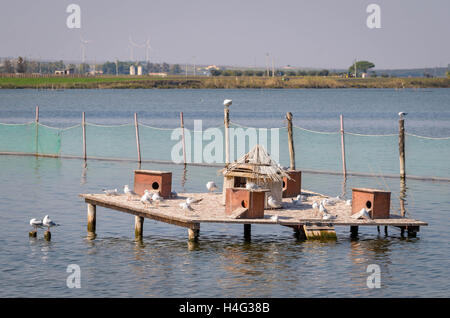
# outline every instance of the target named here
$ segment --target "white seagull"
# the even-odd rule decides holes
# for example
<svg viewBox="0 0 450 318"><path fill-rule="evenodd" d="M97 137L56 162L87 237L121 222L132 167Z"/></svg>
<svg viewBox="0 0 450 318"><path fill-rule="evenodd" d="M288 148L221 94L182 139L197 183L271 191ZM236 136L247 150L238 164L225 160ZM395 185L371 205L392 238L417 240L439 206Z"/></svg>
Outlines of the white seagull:
<svg viewBox="0 0 450 318"><path fill-rule="evenodd" d="M35 229L33 230L37 230L37 228L42 228L43 226L43 221L41 220L37 220L36 218L32 218L29 223L30 223L30 225Z"/></svg>
<svg viewBox="0 0 450 318"><path fill-rule="evenodd" d="M352 215L351 214L351 218L356 219L371 219L370 215L366 209L364 208L363 207L360 211Z"/></svg>
<svg viewBox="0 0 450 318"><path fill-rule="evenodd" d="M315 200L312 205L313 210L314 209L317 209L319 206L317 202Z"/></svg>
<svg viewBox="0 0 450 318"><path fill-rule="evenodd" d="M144 191L144 195L141 197L140 202L144 204L146 208L147 206L152 204L152 199L149 191L147 189L145 190Z"/></svg>
<svg viewBox="0 0 450 318"><path fill-rule="evenodd" d="M186 203L189 205L196 203L198 203L203 200L201 199L203 198L197 199L191 197L189 197L186 199Z"/></svg>
<svg viewBox="0 0 450 318"><path fill-rule="evenodd" d="M292 203L295 205L300 205L302 204L302 200L303 198L300 194L298 195L297 195L296 199L292 199Z"/></svg>
<svg viewBox="0 0 450 318"><path fill-rule="evenodd" d="M102 191L108 196L114 195L118 195L118 190L116 189L103 189Z"/></svg>
<svg viewBox="0 0 450 318"><path fill-rule="evenodd" d="M153 201L157 202L158 206L159 206L160 202L162 202L164 200L163 197L160 196L159 192L157 192L153 194L152 199Z"/></svg>
<svg viewBox="0 0 450 318"><path fill-rule="evenodd" d="M274 215L270 217L271 220L277 222L278 224L278 215Z"/></svg>
<svg viewBox="0 0 450 318"><path fill-rule="evenodd" d="M319 208L319 212L323 213L327 213L327 211L322 203L320 203Z"/></svg>
<svg viewBox="0 0 450 318"><path fill-rule="evenodd" d="M348 200L347 200L345 204L348 206L351 206L352 204L352 200L350 199Z"/></svg>
<svg viewBox="0 0 450 318"><path fill-rule="evenodd" d="M329 220L334 219L337 217L335 216L330 214L325 211L323 214L322 219L325 220Z"/></svg>
<svg viewBox="0 0 450 318"><path fill-rule="evenodd" d="M50 227L59 226L59 224L57 224L50 219L48 215L46 215L43 220L43 226L47 227L48 231L50 228Z"/></svg>
<svg viewBox="0 0 450 318"><path fill-rule="evenodd" d="M269 196L268 199L268 205L272 208L280 208L281 206L281 204L275 200L272 196Z"/></svg>
<svg viewBox="0 0 450 318"><path fill-rule="evenodd" d="M230 99L225 99L223 103L224 105L224 106L228 107L232 104L232 100Z"/></svg>
<svg viewBox="0 0 450 318"><path fill-rule="evenodd" d="M129 186L127 185L125 185L124 188L124 193L128 196L128 200L131 200L131 197L135 195L136 195L136 193L130 189L129 190Z"/></svg>
<svg viewBox="0 0 450 318"><path fill-rule="evenodd" d="M181 203L178 205L184 210L187 215L188 211L194 211L194 210L189 203L185 202Z"/></svg>
<svg viewBox="0 0 450 318"><path fill-rule="evenodd" d="M404 119L404 115L405 117L408 113L403 112L399 112L398 114L400 118L400 119Z"/></svg>
<svg viewBox="0 0 450 318"><path fill-rule="evenodd" d="M206 188L207 188L209 192L214 192L212 191L218 190L218 188L214 182L213 181L209 181L208 183L207 181Z"/></svg>

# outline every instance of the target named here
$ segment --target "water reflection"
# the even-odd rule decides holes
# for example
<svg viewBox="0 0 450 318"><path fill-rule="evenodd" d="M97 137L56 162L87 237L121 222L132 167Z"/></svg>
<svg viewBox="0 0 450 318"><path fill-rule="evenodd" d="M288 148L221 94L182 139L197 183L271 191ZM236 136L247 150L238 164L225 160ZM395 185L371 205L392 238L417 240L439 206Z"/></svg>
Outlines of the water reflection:
<svg viewBox="0 0 450 318"><path fill-rule="evenodd" d="M87 163L85 160L82 165L82 172L81 177L80 184L83 185L87 183Z"/></svg>

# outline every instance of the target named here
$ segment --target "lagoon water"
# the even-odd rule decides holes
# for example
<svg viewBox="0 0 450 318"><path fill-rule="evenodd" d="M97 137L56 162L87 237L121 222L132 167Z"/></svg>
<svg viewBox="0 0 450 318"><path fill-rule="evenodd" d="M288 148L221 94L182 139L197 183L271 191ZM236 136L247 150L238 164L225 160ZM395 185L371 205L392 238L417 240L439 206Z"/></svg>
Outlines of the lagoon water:
<svg viewBox="0 0 450 318"><path fill-rule="evenodd" d="M86 206L77 194L98 192L103 188L118 188L133 183L132 171L137 168L137 163L89 161L86 169L80 160L6 156L0 156L0 223L2 230L0 237L0 297L248 297L334 297L450 297L449 244L450 183L407 180L406 207L408 216L428 222L429 227L423 227L416 238L402 238L396 229L390 228L387 236L373 228L361 228L358 239L350 239L349 227L337 227L337 242L296 241L291 229L278 226L252 226L252 242L244 242L242 225L202 224L199 244L188 244L186 229L145 219L143 243L134 242L134 216L102 208L97 209L97 239L86 239ZM373 90L68 90L64 91L0 90L0 123L20 123L33 121L35 104L41 107L41 123L52 126L66 127L79 123L80 113L85 110L90 122L112 125L131 122L133 113L138 112L141 120L154 126L173 127L177 125L179 110L184 112L187 127L195 119L204 119L205 125L216 126L223 122L221 101L225 98L233 98L232 119L241 124L260 127L280 127L286 111L292 111L298 126L321 131L335 131L339 129L338 115L342 112L346 119L346 129L358 133L381 134L396 133L398 110L409 112L407 123L408 131L415 134L438 137L450 136L450 89L405 90ZM215 168L189 166L185 172L182 166L144 163L141 168L173 171L173 186L176 192L203 192L205 183L210 180L223 184ZM399 209L400 180L377 177L349 177L344 185L346 197L351 196L351 187L374 187L392 191L392 207L395 212ZM342 193L343 181L341 176L310 174L304 173L302 182L303 188L335 196ZM29 239L29 218L42 217L46 214L62 225L52 231L52 242L45 242L42 229L36 239ZM68 264L78 264L81 269L81 289L71 289L66 286ZM367 288L367 267L375 263L381 268L381 289Z"/></svg>

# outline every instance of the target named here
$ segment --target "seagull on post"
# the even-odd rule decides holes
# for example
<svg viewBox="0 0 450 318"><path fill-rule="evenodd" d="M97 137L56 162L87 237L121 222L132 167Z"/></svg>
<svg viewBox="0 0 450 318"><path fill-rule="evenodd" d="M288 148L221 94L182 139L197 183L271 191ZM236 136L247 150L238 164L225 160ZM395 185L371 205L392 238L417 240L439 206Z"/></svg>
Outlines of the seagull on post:
<svg viewBox="0 0 450 318"><path fill-rule="evenodd" d="M400 118L400 119L404 119L404 115L405 117L408 113L403 112L399 112L398 114Z"/></svg>
<svg viewBox="0 0 450 318"><path fill-rule="evenodd" d="M49 232L50 227L59 226L59 224L57 224L50 219L48 215L46 215L43 220L43 226L47 227L47 228Z"/></svg>
<svg viewBox="0 0 450 318"><path fill-rule="evenodd" d="M213 181L209 181L208 183L207 181L206 187L208 191L212 193L213 192L216 190L218 190L218 187L216 185Z"/></svg>
<svg viewBox="0 0 450 318"><path fill-rule="evenodd" d="M37 230L37 228L42 228L43 226L43 221L41 220L37 220L36 218L32 218L29 223L33 227L36 232Z"/></svg>
<svg viewBox="0 0 450 318"><path fill-rule="evenodd" d="M225 99L223 103L225 107L229 107L232 103L232 100L230 99Z"/></svg>
<svg viewBox="0 0 450 318"><path fill-rule="evenodd" d="M165 199L164 198L160 196L159 192L157 192L153 194L152 199L153 201L157 202L158 207L160 203L161 202Z"/></svg>

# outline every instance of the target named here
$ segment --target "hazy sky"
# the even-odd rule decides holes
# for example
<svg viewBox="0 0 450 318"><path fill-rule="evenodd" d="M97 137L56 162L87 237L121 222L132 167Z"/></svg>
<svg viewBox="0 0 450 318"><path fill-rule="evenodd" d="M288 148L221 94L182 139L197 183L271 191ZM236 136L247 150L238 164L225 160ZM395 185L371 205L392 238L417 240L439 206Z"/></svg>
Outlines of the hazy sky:
<svg viewBox="0 0 450 318"><path fill-rule="evenodd" d="M121 60L130 58L128 39L130 35L135 42L143 43L149 36L153 50L149 54L154 62L191 63L195 55L197 64L264 66L266 52L273 54L276 66L290 65L308 67L345 68L352 64L354 58L369 60L375 63L377 68L403 68L437 66L446 66L450 61L450 0L338 0L291 1L285 0L163 0L128 0L124 1L108 0L43 0L35 1L13 0L0 0L0 56L23 56L50 59L81 60L80 35L93 42L88 45L86 55L88 60L100 62L117 58ZM381 6L381 29L369 29L366 25L366 8L371 2ZM69 29L66 25L66 7L72 3L81 5L81 29ZM140 60L145 60L145 49L136 49L135 54Z"/></svg>

